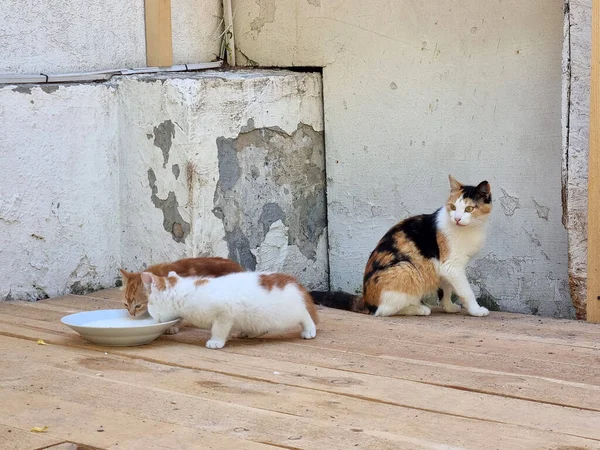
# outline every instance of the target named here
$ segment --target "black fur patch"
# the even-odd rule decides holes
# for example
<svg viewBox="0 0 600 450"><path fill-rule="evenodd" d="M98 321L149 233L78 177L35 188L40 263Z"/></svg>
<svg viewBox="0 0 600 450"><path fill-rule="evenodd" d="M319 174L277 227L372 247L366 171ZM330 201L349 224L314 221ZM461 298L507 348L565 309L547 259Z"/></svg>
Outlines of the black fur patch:
<svg viewBox="0 0 600 450"><path fill-rule="evenodd" d="M437 232L436 216L439 209L434 213L411 217L407 219L399 224L399 231L403 231L408 239L414 242L421 255L426 258L440 258L440 251L437 242L436 230Z"/></svg>
<svg viewBox="0 0 600 450"><path fill-rule="evenodd" d="M314 303L320 305L332 308L350 311L353 311L355 300L357 296L352 294L340 291L311 291L310 294Z"/></svg>
<svg viewBox="0 0 600 450"><path fill-rule="evenodd" d="M368 311L370 315L374 315L378 308L378 307L365 302L364 305L365 307Z"/></svg>
<svg viewBox="0 0 600 450"><path fill-rule="evenodd" d="M488 204L492 201L491 197L491 193L490 193L480 187L487 182L482 182L477 187L473 186L462 186L463 197L471 199L475 202L482 202Z"/></svg>
<svg viewBox="0 0 600 450"><path fill-rule="evenodd" d="M378 253L390 253L395 254L398 249L396 248L394 236L396 232L400 230L400 224L396 224L382 237L373 251L371 255Z"/></svg>

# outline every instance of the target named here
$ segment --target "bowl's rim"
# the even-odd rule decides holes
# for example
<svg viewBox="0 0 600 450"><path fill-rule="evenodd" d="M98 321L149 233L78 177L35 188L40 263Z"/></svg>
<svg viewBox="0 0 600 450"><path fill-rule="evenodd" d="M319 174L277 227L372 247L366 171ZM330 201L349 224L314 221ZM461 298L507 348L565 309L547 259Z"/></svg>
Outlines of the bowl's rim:
<svg viewBox="0 0 600 450"><path fill-rule="evenodd" d="M175 319L171 321L164 322L160 322L149 324L144 324L139 326L119 327L104 327L92 326L70 323L69 323L64 320L77 315L82 315L87 313L91 313L111 311L126 311L123 309L106 309L104 310L97 310L81 311L64 316L61 319L61 323L70 327L75 327L83 329L92 330L127 330L134 329L138 330L143 329L150 329L156 327L163 327L167 325L173 325L177 323L180 319Z"/></svg>

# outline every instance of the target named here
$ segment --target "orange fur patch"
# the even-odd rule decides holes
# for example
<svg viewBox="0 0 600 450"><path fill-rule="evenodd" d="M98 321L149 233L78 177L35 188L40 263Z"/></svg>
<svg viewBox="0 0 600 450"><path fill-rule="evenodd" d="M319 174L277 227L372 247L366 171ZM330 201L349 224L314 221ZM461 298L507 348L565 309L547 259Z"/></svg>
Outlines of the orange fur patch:
<svg viewBox="0 0 600 450"><path fill-rule="evenodd" d="M464 193L460 190L458 191L452 191L449 196L447 201L446 208L448 210L450 210L450 205L454 204L463 194Z"/></svg>
<svg viewBox="0 0 600 450"><path fill-rule="evenodd" d="M282 289L289 284L299 285L297 281L293 276L285 274L277 273L272 274L263 274L259 275L259 282L262 287L269 291L270 291L275 287L279 289Z"/></svg>
<svg viewBox="0 0 600 450"><path fill-rule="evenodd" d="M175 277L167 277L167 280L171 288L177 284L178 279Z"/></svg>
<svg viewBox="0 0 600 450"><path fill-rule="evenodd" d="M303 286L299 286L303 292L303 296L305 305L308 312L315 324L318 324L319 320L317 309L310 294Z"/></svg>
<svg viewBox="0 0 600 450"><path fill-rule="evenodd" d="M438 230L436 234L436 238L440 253L440 261L442 262L446 261L449 256L450 251L448 243L446 237Z"/></svg>
<svg viewBox="0 0 600 450"><path fill-rule="evenodd" d="M381 293L385 291L393 291L421 297L436 289L439 285L439 279L432 261L423 257L413 241L407 238L404 232L400 231L394 235L395 247L398 252L410 258L410 262L402 263L374 272L364 285L364 296L362 300L367 304L377 307L381 302ZM373 268L382 265L393 260L393 255L387 252L373 254L370 258L365 269L365 274L373 272Z"/></svg>
<svg viewBox="0 0 600 450"><path fill-rule="evenodd" d="M158 276L154 276L153 278L155 286L156 286L157 290L162 291L164 291L166 288L166 278Z"/></svg>
<svg viewBox="0 0 600 450"><path fill-rule="evenodd" d="M471 214L475 217L480 217L486 215L490 213L492 209L492 204L490 203L478 203L475 208Z"/></svg>
<svg viewBox="0 0 600 450"><path fill-rule="evenodd" d="M199 279L194 282L194 285L197 287L199 287L203 285L208 283L208 280L206 279Z"/></svg>

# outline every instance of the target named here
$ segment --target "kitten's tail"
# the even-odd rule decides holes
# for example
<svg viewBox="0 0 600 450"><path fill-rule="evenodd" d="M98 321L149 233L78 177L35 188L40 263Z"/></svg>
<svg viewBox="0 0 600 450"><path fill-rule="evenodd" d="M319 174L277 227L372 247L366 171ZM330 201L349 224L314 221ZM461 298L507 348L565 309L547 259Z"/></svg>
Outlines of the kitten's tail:
<svg viewBox="0 0 600 450"><path fill-rule="evenodd" d="M311 291L310 294L315 304L337 309L356 312L366 314L371 314L374 312L364 301L362 296L358 295L353 295L349 293L341 291Z"/></svg>

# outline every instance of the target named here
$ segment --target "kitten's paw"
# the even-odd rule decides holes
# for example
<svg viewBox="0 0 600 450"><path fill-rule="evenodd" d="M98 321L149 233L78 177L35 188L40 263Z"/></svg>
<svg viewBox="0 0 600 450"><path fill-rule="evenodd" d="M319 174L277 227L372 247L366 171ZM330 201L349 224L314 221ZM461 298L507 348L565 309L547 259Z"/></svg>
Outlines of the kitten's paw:
<svg viewBox="0 0 600 450"><path fill-rule="evenodd" d="M312 339L316 337L316 329L312 329L314 330L303 330L301 333L301 337L304 339Z"/></svg>
<svg viewBox="0 0 600 450"><path fill-rule="evenodd" d="M468 314L472 316L480 317L489 315L489 310L486 308L481 306L477 306L479 307L468 310Z"/></svg>
<svg viewBox="0 0 600 450"><path fill-rule="evenodd" d="M462 309L460 305L453 303L451 303L447 305L442 305L444 312L449 313L458 313Z"/></svg>
<svg viewBox="0 0 600 450"><path fill-rule="evenodd" d="M419 315L427 316L431 314L431 309L427 306L423 304L420 305L420 307Z"/></svg>
<svg viewBox="0 0 600 450"><path fill-rule="evenodd" d="M213 349L220 349L224 347L225 343L225 341L213 339L211 339L206 342L206 348Z"/></svg>
<svg viewBox="0 0 600 450"><path fill-rule="evenodd" d="M176 324L172 326L163 333L166 335L173 335L178 333L180 329L179 324Z"/></svg>

